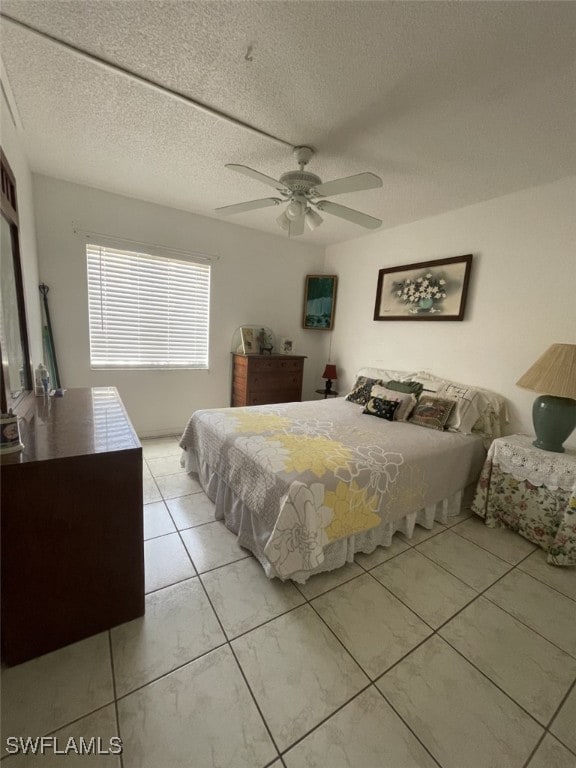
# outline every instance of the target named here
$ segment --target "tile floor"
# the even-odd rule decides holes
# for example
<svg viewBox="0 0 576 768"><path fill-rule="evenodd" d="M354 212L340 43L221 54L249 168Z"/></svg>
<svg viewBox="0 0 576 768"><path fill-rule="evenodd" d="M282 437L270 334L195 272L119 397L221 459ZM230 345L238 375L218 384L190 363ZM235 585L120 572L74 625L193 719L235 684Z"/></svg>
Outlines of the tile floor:
<svg viewBox="0 0 576 768"><path fill-rule="evenodd" d="M2 768L44 765L50 768L88 765L121 768L345 768L576 768L576 570L548 567L541 551L510 531L489 529L468 513L430 531L418 528L412 541L396 535L393 546L363 556L336 572L316 576L304 586L267 580L258 563L213 516L213 505L180 467L177 439L144 441L145 544L147 601L145 617L2 672L2 734L8 735L104 738L119 734L124 744L123 755L49 757L39 759L3 753Z"/></svg>

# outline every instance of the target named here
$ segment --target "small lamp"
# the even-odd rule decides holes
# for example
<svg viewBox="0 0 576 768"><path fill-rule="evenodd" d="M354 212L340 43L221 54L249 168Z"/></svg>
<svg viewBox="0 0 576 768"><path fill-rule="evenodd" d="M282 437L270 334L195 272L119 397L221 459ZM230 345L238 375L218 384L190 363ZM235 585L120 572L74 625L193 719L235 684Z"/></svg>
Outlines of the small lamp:
<svg viewBox="0 0 576 768"><path fill-rule="evenodd" d="M322 374L322 378L326 379L325 390L326 395L331 392L332 380L337 380L337 370L335 364L331 363L327 363L325 367L324 373Z"/></svg>
<svg viewBox="0 0 576 768"><path fill-rule="evenodd" d="M565 451L562 445L576 427L576 344L556 344L551 346L529 369L518 381L517 385L543 394L535 400L532 413L536 438L533 445L544 450L561 453Z"/></svg>

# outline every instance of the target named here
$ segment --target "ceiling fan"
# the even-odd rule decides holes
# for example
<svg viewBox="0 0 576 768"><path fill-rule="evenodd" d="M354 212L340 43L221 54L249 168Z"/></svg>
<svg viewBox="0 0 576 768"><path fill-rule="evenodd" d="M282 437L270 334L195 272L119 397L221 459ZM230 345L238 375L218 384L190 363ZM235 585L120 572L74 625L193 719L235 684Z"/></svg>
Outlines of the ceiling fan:
<svg viewBox="0 0 576 768"><path fill-rule="evenodd" d="M277 206L283 203L289 203L276 221L291 237L303 234L306 226L312 231L322 223L323 219L314 208L370 229L376 229L382 224L381 220L345 206L329 201L322 198L350 192L366 190L384 186L381 178L370 172L362 173L322 183L320 177L303 170L315 152L309 147L301 146L295 148L293 153L300 170L286 172L278 180L246 166L235 164L225 164L228 168L260 181L275 188L282 197L271 197L220 207L215 210L225 215L230 215L267 207Z"/></svg>

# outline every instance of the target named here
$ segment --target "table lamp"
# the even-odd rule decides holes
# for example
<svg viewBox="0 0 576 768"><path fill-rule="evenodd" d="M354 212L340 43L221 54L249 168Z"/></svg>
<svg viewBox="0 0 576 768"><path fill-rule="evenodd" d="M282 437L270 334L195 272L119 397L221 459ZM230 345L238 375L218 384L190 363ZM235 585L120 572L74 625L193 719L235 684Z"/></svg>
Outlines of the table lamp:
<svg viewBox="0 0 576 768"><path fill-rule="evenodd" d="M332 380L337 380L337 370L335 364L331 363L327 363L325 367L324 373L322 374L322 378L326 379L325 390L326 394L331 393L332 384Z"/></svg>
<svg viewBox="0 0 576 768"><path fill-rule="evenodd" d="M551 346L528 370L517 382L518 386L542 393L534 402L532 414L536 438L533 445L544 450L564 453L563 443L576 427L576 345L555 343Z"/></svg>

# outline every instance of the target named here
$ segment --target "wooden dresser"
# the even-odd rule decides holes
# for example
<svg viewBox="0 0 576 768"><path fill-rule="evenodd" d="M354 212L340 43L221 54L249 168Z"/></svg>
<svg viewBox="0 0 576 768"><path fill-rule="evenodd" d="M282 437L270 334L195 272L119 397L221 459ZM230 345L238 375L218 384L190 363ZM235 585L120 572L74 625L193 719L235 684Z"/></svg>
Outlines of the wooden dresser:
<svg viewBox="0 0 576 768"><path fill-rule="evenodd" d="M2 660L15 665L144 614L144 585L142 479L142 448L115 388L68 389L62 397L31 397L20 422L24 452L1 456L1 500Z"/></svg>
<svg viewBox="0 0 576 768"><path fill-rule="evenodd" d="M231 406L245 406L300 401L302 396L302 388L303 372L305 356L273 354L269 355L233 353L233 373Z"/></svg>

